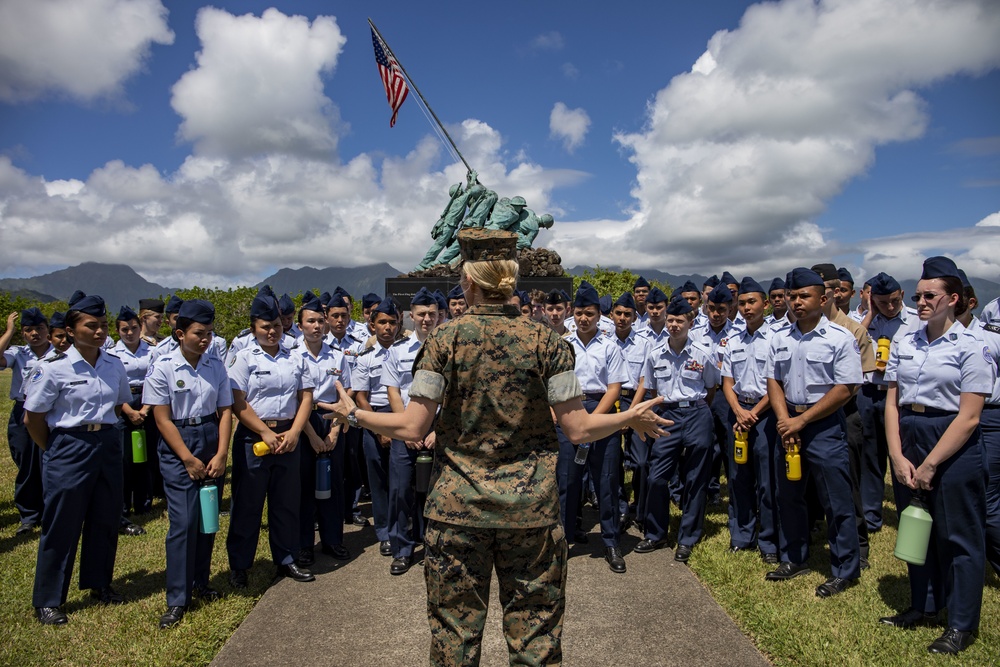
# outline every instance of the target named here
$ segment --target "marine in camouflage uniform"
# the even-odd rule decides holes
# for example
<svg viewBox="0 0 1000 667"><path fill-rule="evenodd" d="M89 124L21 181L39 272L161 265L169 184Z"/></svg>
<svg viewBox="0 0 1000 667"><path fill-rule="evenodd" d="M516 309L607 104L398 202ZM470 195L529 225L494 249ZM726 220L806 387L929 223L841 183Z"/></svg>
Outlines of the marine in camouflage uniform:
<svg viewBox="0 0 1000 667"><path fill-rule="evenodd" d="M442 325L427 338L415 363L411 398L422 397L441 404L431 489L426 502L425 569L431 639L430 665L478 665L492 570L496 570L503 609L503 624L512 666L561 664L561 636L565 602L567 547L559 516L556 464L559 446L549 407L582 395L574 373L574 355L568 344L547 327L520 316L516 307L497 304L478 304L460 318Z"/></svg>

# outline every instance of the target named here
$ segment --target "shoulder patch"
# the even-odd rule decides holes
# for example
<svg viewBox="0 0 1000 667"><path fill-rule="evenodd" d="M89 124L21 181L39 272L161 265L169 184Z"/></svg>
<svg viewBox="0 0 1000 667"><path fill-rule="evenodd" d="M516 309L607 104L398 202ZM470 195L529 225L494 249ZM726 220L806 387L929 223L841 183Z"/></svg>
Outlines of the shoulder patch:
<svg viewBox="0 0 1000 667"><path fill-rule="evenodd" d="M232 355L234 356L231 356L228 363L228 367L231 367L236 363L237 359L237 355Z"/></svg>
<svg viewBox="0 0 1000 667"><path fill-rule="evenodd" d="M988 346L984 346L983 351L983 355L987 363L991 364L995 363Z"/></svg>
<svg viewBox="0 0 1000 667"><path fill-rule="evenodd" d="M34 372L31 377L31 382L35 382L41 378L43 374L43 369L39 366Z"/></svg>
<svg viewBox="0 0 1000 667"><path fill-rule="evenodd" d="M990 333L1000 334L1000 326L993 324L984 324L982 328L987 331L992 332Z"/></svg>

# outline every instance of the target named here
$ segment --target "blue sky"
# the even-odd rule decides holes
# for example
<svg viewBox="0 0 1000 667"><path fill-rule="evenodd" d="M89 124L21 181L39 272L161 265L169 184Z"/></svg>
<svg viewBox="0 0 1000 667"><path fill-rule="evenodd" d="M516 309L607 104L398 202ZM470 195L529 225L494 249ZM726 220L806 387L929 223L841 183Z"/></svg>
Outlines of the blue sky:
<svg viewBox="0 0 1000 667"><path fill-rule="evenodd" d="M411 93L394 128L376 72L366 20L369 14L487 185L507 196L522 194L537 212L553 212L558 224L538 239L562 253L566 264L615 264L675 272L779 274L794 264L833 259L863 276L885 269L901 278L916 276L924 255L949 253L974 275L1000 280L1000 12L995 3L885 0L673 3L435 3L432 11L419 3L215 2L212 7L147 0L76 0L72 3L0 1L0 56L13 64L0 77L0 222L4 276L27 276L89 260L127 262L148 278L172 284L253 282L279 266L347 266L385 260L404 271L420 259L450 184L465 175L433 136Z"/></svg>

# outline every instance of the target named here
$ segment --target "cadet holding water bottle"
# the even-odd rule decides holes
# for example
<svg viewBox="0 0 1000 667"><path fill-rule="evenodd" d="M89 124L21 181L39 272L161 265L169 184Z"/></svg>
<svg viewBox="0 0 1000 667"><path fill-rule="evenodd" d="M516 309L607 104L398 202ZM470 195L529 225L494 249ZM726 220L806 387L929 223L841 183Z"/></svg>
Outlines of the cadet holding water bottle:
<svg viewBox="0 0 1000 667"><path fill-rule="evenodd" d="M208 601L219 598L219 593L208 586L215 534L201 531L202 513L208 513L205 523L218 529L217 495L214 509L200 502L204 484L212 484L219 488L225 475L232 421L232 394L228 376L222 362L214 355L206 354L213 337L215 309L208 301L188 300L181 305L171 336L179 346L159 358L150 368L144 383L143 404L151 406L159 431L159 465L163 477L170 525L166 540L166 585L167 611L160 619L159 626L163 630L180 622L193 597Z"/></svg>

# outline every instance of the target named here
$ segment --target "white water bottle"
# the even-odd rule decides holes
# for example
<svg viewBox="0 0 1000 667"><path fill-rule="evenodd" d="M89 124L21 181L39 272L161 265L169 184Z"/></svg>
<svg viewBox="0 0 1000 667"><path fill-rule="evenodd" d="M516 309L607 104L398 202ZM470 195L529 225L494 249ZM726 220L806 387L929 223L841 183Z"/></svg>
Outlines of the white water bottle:
<svg viewBox="0 0 1000 667"><path fill-rule="evenodd" d="M574 462L581 465L586 463L587 459L590 449L592 443L588 442L580 444L577 449L575 457Z"/></svg>

